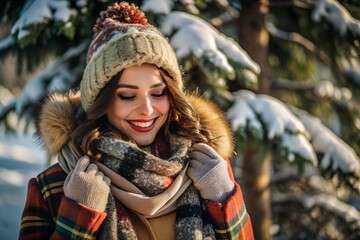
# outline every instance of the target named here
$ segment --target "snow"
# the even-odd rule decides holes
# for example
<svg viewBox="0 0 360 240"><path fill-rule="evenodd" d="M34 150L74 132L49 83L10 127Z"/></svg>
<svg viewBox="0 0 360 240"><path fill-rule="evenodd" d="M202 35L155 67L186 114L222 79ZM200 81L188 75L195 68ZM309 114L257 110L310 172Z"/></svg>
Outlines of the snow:
<svg viewBox="0 0 360 240"><path fill-rule="evenodd" d="M79 7L86 7L88 3L88 0L77 0L76 2L76 6Z"/></svg>
<svg viewBox="0 0 360 240"><path fill-rule="evenodd" d="M26 105L31 103L35 103L40 100L40 99L44 94L44 80L43 76L45 72L42 73L42 74L27 82L24 88L22 93L16 102L16 113L19 115L23 112Z"/></svg>
<svg viewBox="0 0 360 240"><path fill-rule="evenodd" d="M314 93L323 98L327 97L332 99L335 101L349 102L351 100L352 96L352 92L347 88L343 87L341 88L335 87L333 83L329 81L322 81L316 85L314 89Z"/></svg>
<svg viewBox="0 0 360 240"><path fill-rule="evenodd" d="M246 98L249 99L255 99L256 95L253 93L249 91L239 91L233 94L236 98L236 100L232 107L228 110L227 114L227 118L229 119L232 129L235 133L239 127L246 127L247 124L249 124L250 128L255 129L261 131L263 131L261 123L257 118L254 111L253 111L247 103Z"/></svg>
<svg viewBox="0 0 360 240"><path fill-rule="evenodd" d="M141 5L141 10L145 12L152 12L158 14L167 14L171 12L171 9L173 5L173 1L167 0L145 0L143 3L142 7Z"/></svg>
<svg viewBox="0 0 360 240"><path fill-rule="evenodd" d="M335 196L324 194L315 195L311 196L304 194L300 195L295 193L276 193L273 197L273 201L279 203L292 201L299 202L306 208L309 209L313 208L317 206L323 208L337 216L345 221L349 224L354 225L358 228L360 227L360 214L355 207L338 200Z"/></svg>
<svg viewBox="0 0 360 240"><path fill-rule="evenodd" d="M168 36L175 32L171 37L170 42L175 50L178 59L182 59L193 54L199 58L204 57L210 60L215 65L225 70L230 74L234 72L234 69L228 61L229 58L256 73L260 73L260 68L236 42L232 39L219 32L214 28L202 19L198 17L182 12L174 11L167 15L161 24L159 28L161 32Z"/></svg>
<svg viewBox="0 0 360 240"><path fill-rule="evenodd" d="M235 99L235 103L229 110L227 116L234 132L240 127L245 129L247 125L256 129L262 129L261 121L265 126L268 139L273 140L277 137L281 137L281 147L287 151L287 159L292 162L295 158L295 154L311 162L315 165L317 164L316 155L309 141L310 135L302 123L286 106L286 105L277 99L270 96L261 94L257 95L250 91L246 90L241 90L234 93Z"/></svg>
<svg viewBox="0 0 360 240"><path fill-rule="evenodd" d="M307 132L302 124L288 109L285 104L281 102L277 99L270 96L259 94L257 98L249 102L250 106L253 108L256 113L261 115L263 120L268 127L268 138L272 139L276 136L281 136L287 129L293 133L300 132L308 135Z"/></svg>
<svg viewBox="0 0 360 240"><path fill-rule="evenodd" d="M357 84L360 85L360 67L356 68L349 68L345 70L345 74L350 78Z"/></svg>
<svg viewBox="0 0 360 240"><path fill-rule="evenodd" d="M145 12L152 12L156 14L165 14L165 15L170 13L173 7L174 3L174 1L168 0L145 0L141 6L141 10ZM194 14L198 14L199 12L195 5L194 0L179 0L177 2L185 6L188 11Z"/></svg>
<svg viewBox="0 0 360 240"><path fill-rule="evenodd" d="M5 38L0 40L0 50L6 49L8 48L15 43L14 38L13 40L12 36L8 36Z"/></svg>
<svg viewBox="0 0 360 240"><path fill-rule="evenodd" d="M322 160L320 166L323 169L331 168L334 172L339 171L346 173L352 173L360 177L360 161L358 157L352 148L327 128L321 122L318 118L311 116L304 111L298 110L297 114L299 119L304 125L311 135L312 141L313 146L316 152L323 153L324 155Z"/></svg>
<svg viewBox="0 0 360 240"><path fill-rule="evenodd" d="M40 24L48 23L51 18L56 21L60 21L65 23L69 21L71 17L77 14L77 11L69 7L69 2L65 0L28 0L25 4L21 11L20 16L12 28L11 32L13 35L17 34L16 37L19 40L25 37L30 34L29 28L29 26Z"/></svg>
<svg viewBox="0 0 360 240"><path fill-rule="evenodd" d="M65 90L66 86L71 86L73 82L78 80L74 78L78 75L76 75L76 69L69 69L69 67L66 63L70 59L79 55L86 49L88 43L84 42L74 47L70 48L61 56L50 63L40 74L36 76L32 79L27 82L23 89L22 93L16 101L16 111L18 114L22 113L28 104L35 103L39 101L43 97L45 93L54 90ZM50 80L51 81L46 89L46 82ZM64 83L66 79L67 83ZM1 107L0 110L1 113Z"/></svg>
<svg viewBox="0 0 360 240"><path fill-rule="evenodd" d="M317 162L315 152L324 154L321 163L319 167L325 170L331 168L334 172L339 171L346 173L352 173L360 177L360 160L352 148L321 123L319 119L311 116L304 111L296 110L296 115L293 114L284 103L270 96L260 94L257 95L250 91L246 90L241 90L234 93L235 98L235 102L228 112L227 116L234 132L241 128L251 127L258 130L262 130L262 122L267 130L267 136L271 141L276 137L281 137L281 147L287 150L287 160L293 161L296 154L316 165ZM332 88L330 84L324 91L328 91Z"/></svg>
<svg viewBox="0 0 360 240"><path fill-rule="evenodd" d="M17 239L19 234L21 215L25 204L27 184L30 178L34 177L44 169L46 168L46 155L37 144L31 133L29 134L9 135L4 133L4 131L0 131L0 189L1 193L0 204L0 239L4 239L8 240Z"/></svg>
<svg viewBox="0 0 360 240"><path fill-rule="evenodd" d="M351 31L355 33L360 37L360 21L353 18L345 8L339 3L333 0L317 0L314 10L312 14L312 17L315 22L320 22L321 19L324 18L334 26L339 32L341 36L345 36L347 31Z"/></svg>
<svg viewBox="0 0 360 240"><path fill-rule="evenodd" d="M37 0L31 2L29 1L28 0L21 12L21 15L12 28L11 33L14 34L18 32L23 34L20 34L22 35L16 38L20 39L25 36L26 36L22 31L24 28L25 30L27 26L34 25L40 23L46 23L51 17L51 11L47 5L47 1ZM30 32L27 33L30 34Z"/></svg>
<svg viewBox="0 0 360 240"><path fill-rule="evenodd" d="M53 17L55 21L57 21L68 22L72 16L76 15L77 12L74 9L70 9L69 6L69 2L65 0L63 1L48 0L48 4L51 9L56 9L54 14Z"/></svg>
<svg viewBox="0 0 360 240"><path fill-rule="evenodd" d="M335 88L332 82L328 81L324 81L316 85L314 90L317 95L321 97L328 97L333 95L334 93L334 88Z"/></svg>

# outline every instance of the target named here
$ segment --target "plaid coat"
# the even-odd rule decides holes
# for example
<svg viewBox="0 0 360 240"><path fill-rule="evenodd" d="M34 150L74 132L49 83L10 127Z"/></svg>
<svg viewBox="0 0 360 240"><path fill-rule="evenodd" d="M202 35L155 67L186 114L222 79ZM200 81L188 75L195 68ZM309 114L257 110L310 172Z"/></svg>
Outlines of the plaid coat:
<svg viewBox="0 0 360 240"><path fill-rule="evenodd" d="M21 227L19 239L96 239L96 235L100 227L106 216L106 212L99 212L78 203L64 196L63 189L64 181L67 175L57 163L29 181L27 198L21 221ZM207 208L212 220L217 239L254 239L250 218L246 210L241 191L239 185L235 183L235 190L232 196L224 204L211 202L207 202Z"/></svg>

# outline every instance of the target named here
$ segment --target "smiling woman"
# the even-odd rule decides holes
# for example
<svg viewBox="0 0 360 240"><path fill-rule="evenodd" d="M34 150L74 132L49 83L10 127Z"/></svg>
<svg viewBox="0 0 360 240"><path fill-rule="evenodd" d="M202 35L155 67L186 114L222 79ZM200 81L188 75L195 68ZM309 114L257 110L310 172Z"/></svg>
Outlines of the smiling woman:
<svg viewBox="0 0 360 240"><path fill-rule="evenodd" d="M46 99L40 109L37 124L38 135L51 155L57 156L59 162L29 181L28 194L21 222L20 239L199 239L253 239L252 226L244 204L240 187L234 180L229 160L233 150L231 131L223 115L213 104L185 91L183 87L182 78L175 54L167 40L159 31L148 23L143 13L133 5L123 2L109 7L107 11L102 12L94 28L95 33L87 54L87 62L79 92L73 91L66 94L53 94Z"/></svg>
<svg viewBox="0 0 360 240"><path fill-rule="evenodd" d="M166 121L170 107L166 86L158 68L155 65L144 64L139 66L134 66L124 69L118 82L118 84L115 98L109 110L106 114L110 123L126 135L131 140L138 144L140 146L145 146L151 144L154 140L157 134Z"/></svg>

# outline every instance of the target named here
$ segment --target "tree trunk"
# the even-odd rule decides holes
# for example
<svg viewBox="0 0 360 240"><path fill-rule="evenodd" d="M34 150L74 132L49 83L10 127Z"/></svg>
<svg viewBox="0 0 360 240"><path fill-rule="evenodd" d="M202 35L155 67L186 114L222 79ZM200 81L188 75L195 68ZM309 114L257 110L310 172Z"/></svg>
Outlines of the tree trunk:
<svg viewBox="0 0 360 240"><path fill-rule="evenodd" d="M259 148L254 144L248 143L245 149L242 175L242 185L246 206L252 221L255 239L260 240L267 240L271 239L270 230L271 222L270 188L269 190L270 180L270 172L269 170L272 158L271 152L264 156L259 156Z"/></svg>
<svg viewBox="0 0 360 240"><path fill-rule="evenodd" d="M271 154L260 156L258 147L250 142L245 149L244 154L243 173L242 177L244 196L248 211L251 217L254 231L255 239L260 240L267 240L271 239L270 231L271 221L270 188L269 190L270 178L270 166L272 158ZM261 68L261 73L259 77L259 87L258 92L268 94L270 90L270 83L269 79L270 73L268 61L268 53L269 35L264 26L265 20L265 16L268 12L268 1L260 1L261 5L256 5L250 8L244 7L240 13L240 17L237 26L238 37L240 46L245 50L254 61L258 63Z"/></svg>
<svg viewBox="0 0 360 240"><path fill-rule="evenodd" d="M261 5L256 5L251 8L245 8L240 12L240 16L237 24L236 24L239 42L240 46L244 49L255 62L258 63L261 68L261 73L259 77L259 93L264 93L268 94L270 90L270 72L268 60L268 55L269 36L268 32L265 28L265 17L268 12L268 1L263 0Z"/></svg>

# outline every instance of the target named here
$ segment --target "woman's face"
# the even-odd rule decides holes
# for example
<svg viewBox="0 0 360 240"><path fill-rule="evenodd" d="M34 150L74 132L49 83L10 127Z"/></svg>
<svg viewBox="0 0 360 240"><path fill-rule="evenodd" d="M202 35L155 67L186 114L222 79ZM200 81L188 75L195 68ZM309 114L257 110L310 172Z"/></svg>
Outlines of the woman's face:
<svg viewBox="0 0 360 240"><path fill-rule="evenodd" d="M170 106L169 100L167 92L167 87L160 73L160 71L156 66L148 64L144 64L139 66L134 66L124 69L118 82L115 98L110 108L106 114L109 122L125 134L129 139L134 141L140 146L145 146L151 144L154 140L155 136L166 121L169 112Z"/></svg>

